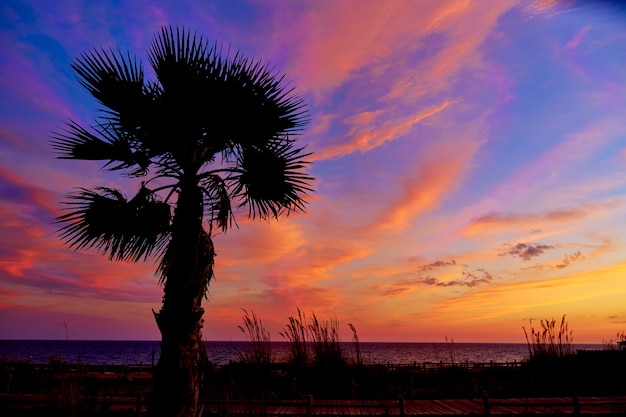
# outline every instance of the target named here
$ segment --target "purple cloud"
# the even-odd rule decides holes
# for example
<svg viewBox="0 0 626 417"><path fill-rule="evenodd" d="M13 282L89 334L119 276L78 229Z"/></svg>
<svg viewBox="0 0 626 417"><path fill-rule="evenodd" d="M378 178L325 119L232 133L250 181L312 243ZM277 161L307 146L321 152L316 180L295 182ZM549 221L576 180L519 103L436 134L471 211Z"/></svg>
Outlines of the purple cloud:
<svg viewBox="0 0 626 417"><path fill-rule="evenodd" d="M463 278L449 281L440 281L432 276L422 277L416 280L416 283L423 285L442 287L465 286L471 288L478 286L482 284L486 284L494 280L494 276L483 269L479 269L473 272L469 271L462 271Z"/></svg>
<svg viewBox="0 0 626 417"><path fill-rule="evenodd" d="M533 257L539 256L549 249L553 249L554 247L550 245L541 244L535 245L524 243L518 243L514 245L507 244L508 247L507 250L499 254L499 256L510 256L522 258L524 261L528 261Z"/></svg>
<svg viewBox="0 0 626 417"><path fill-rule="evenodd" d="M558 269L562 269L568 266L572 263L578 261L583 260L586 258L581 254L580 250L576 252L571 254L566 254L564 258L561 262L561 263L554 266Z"/></svg>
<svg viewBox="0 0 626 417"><path fill-rule="evenodd" d="M430 271L450 266L456 266L457 264L455 260L445 261L439 260L432 263L425 265L419 266L417 269L422 272L426 271Z"/></svg>

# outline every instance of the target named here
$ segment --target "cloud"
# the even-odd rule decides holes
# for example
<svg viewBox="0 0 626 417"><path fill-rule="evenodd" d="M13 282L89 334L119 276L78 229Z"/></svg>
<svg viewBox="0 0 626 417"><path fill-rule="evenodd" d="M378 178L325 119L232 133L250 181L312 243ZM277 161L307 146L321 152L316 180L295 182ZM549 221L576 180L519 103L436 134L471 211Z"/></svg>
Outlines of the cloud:
<svg viewBox="0 0 626 417"><path fill-rule="evenodd" d="M33 214L33 218L40 222L50 222L60 213L54 202L56 196L47 189L28 183L13 171L0 167L0 195L2 195L2 200L0 204L5 205L12 204L14 209L17 205L23 210Z"/></svg>
<svg viewBox="0 0 626 417"><path fill-rule="evenodd" d="M242 216L238 218L239 228L231 230L214 238L216 246L217 255L216 262L220 268L225 266L241 264L242 262L260 265L271 263L298 250L307 243L301 226L295 221L295 217L286 218L279 221L262 222L249 219Z"/></svg>
<svg viewBox="0 0 626 417"><path fill-rule="evenodd" d="M495 278L491 273L482 268L473 271L461 270L462 277L457 279L447 280L441 280L430 275L424 276L420 276L414 279L408 279L398 280L392 283L381 284L373 287L374 290L377 291L379 296L386 297L393 297L402 295L416 291L418 287L425 286L444 288L449 287L465 287L472 288L492 282ZM444 266L449 266L456 265L456 263L450 263L446 262ZM431 269L436 269L439 267L434 267Z"/></svg>
<svg viewBox="0 0 626 417"><path fill-rule="evenodd" d="M323 7L306 6L294 7L291 3L272 5L270 15L277 21L271 44L275 45L275 55L281 55L285 49L295 58L287 72L297 74L299 86L316 90L318 94L324 94L343 83L362 69L391 64L398 50L406 51L420 47L423 38L435 33L453 30L455 35L464 30L482 28L475 33L484 37L488 31L483 28L497 24L497 17L512 5L501 4L476 9L463 2L445 3L441 2L375 2L344 1L327 4ZM458 70L459 64L455 59L466 58L452 55L453 61L449 62L451 69Z"/></svg>
<svg viewBox="0 0 626 417"><path fill-rule="evenodd" d="M458 187L463 179L463 174L470 168L472 159L480 146L480 142L474 141L459 142L453 143L439 143L424 150L419 156L414 166L404 176L402 182L403 186L395 196L391 196L373 224L373 231L389 230L396 231L409 226L414 219L438 207L442 199Z"/></svg>
<svg viewBox="0 0 626 417"><path fill-rule="evenodd" d="M550 245L540 244L536 245L524 243L518 243L514 245L507 244L506 246L509 247L503 252L497 255L502 256L511 256L520 258L527 262L530 258L539 256L547 250L555 248Z"/></svg>
<svg viewBox="0 0 626 417"><path fill-rule="evenodd" d="M432 277L419 278L418 282L424 285L442 287L446 287L463 286L471 288L484 284L490 283L494 280L494 276L483 269L479 269L473 272L469 271L462 271L463 278L446 281L440 281Z"/></svg>
<svg viewBox="0 0 626 417"><path fill-rule="evenodd" d="M571 254L566 254L562 261L558 264L554 266L558 269L562 269L568 266L572 263L578 261L583 260L586 258L581 254L580 250L576 252Z"/></svg>
<svg viewBox="0 0 626 417"><path fill-rule="evenodd" d="M444 268L450 266L456 266L457 264L455 260L445 261L439 260L432 263L420 266L416 269L421 272L427 271L431 271L437 269Z"/></svg>
<svg viewBox="0 0 626 417"><path fill-rule="evenodd" d="M435 279L431 277L419 277L421 278L407 279L400 279L393 282L389 282L372 286L372 290L377 293L378 296L385 297L394 297L410 293L416 291L419 286L423 285L422 280Z"/></svg>
<svg viewBox="0 0 626 417"><path fill-rule="evenodd" d="M431 117L444 110L460 100L448 100L438 105L434 105L413 115L400 119L396 119L378 126L372 123L381 112L367 112L354 116L347 121L355 126L347 134L347 139L342 139L340 143L332 143L315 153L312 157L316 160L332 159L350 154L354 152L359 152L363 153L379 147L385 143L399 138L409 133L414 126L426 119Z"/></svg>
<svg viewBox="0 0 626 417"><path fill-rule="evenodd" d="M288 62L285 70L312 104L312 120L322 120L306 134L315 136L317 146L313 157L319 160L334 159L357 152L366 152L407 135L421 123L425 123L435 116L463 101L453 90L460 72L466 70L469 62L474 71L484 59L481 49L491 30L499 24L499 18L513 7L514 3L502 2L486 5L471 5L467 2L364 2L345 1L318 7L308 4L280 3L260 6L267 9L270 42L263 43L273 45L266 53L275 60ZM328 126L328 119L340 124ZM319 134L332 129L326 137Z"/></svg>
<svg viewBox="0 0 626 417"><path fill-rule="evenodd" d="M530 2L529 1L523 11L526 14L528 19L537 18L545 19L553 17L565 11L563 6L566 6L571 1L567 0L535 0Z"/></svg>
<svg viewBox="0 0 626 417"><path fill-rule="evenodd" d="M549 211L543 213L521 214L516 213L492 212L472 218L462 232L470 235L489 230L506 229L512 227L521 227L537 229L537 225L578 221L588 217L596 215L602 211L613 209L621 205L621 199L615 198L604 202L584 204L576 207Z"/></svg>
<svg viewBox="0 0 626 417"><path fill-rule="evenodd" d="M582 41L587 32L591 29L591 25L587 25L580 30L565 44L564 49L567 51L572 51L577 49Z"/></svg>
<svg viewBox="0 0 626 417"><path fill-rule="evenodd" d="M564 258L558 263L554 264L536 264L528 266L521 268L522 271L531 271L562 269L568 267L570 264L586 259L579 250L571 254L565 254Z"/></svg>
<svg viewBox="0 0 626 417"><path fill-rule="evenodd" d="M545 317L558 316L575 308L580 313L587 311L605 317L614 313L616 308L621 309L625 287L622 278L626 272L626 264L620 263L582 272L541 279L534 277L524 281L508 281L485 287L477 291L473 291L455 298L449 298L432 306L428 312L434 317L441 317L459 324L478 323L499 318L507 318L506 322L523 317L532 317L538 315ZM595 326L607 326L599 320L586 323L587 331ZM577 331L582 327L583 323L576 323Z"/></svg>

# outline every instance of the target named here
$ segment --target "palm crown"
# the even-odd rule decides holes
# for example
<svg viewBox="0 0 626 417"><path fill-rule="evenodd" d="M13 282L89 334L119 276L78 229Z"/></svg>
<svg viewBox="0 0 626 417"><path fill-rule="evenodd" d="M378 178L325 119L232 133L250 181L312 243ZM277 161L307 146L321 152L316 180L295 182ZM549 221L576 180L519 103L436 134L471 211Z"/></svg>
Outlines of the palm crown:
<svg viewBox="0 0 626 417"><path fill-rule="evenodd" d="M141 63L128 54L106 50L94 50L83 54L72 64L79 81L103 106L94 126L88 129L72 121L53 136L52 146L62 159L101 160L107 170L121 170L125 176L146 178L137 194L128 200L117 190L109 188L80 189L69 195L69 211L58 218L62 225L60 233L63 240L75 249L95 247L113 259L135 261L163 251L168 241L172 223L170 206L175 195L187 184L200 189L203 196L199 215L225 231L232 225L234 209L247 207L249 216L267 219L288 211L304 209L304 197L311 189L312 177L303 172L308 154L296 146L294 139L309 120L301 99L284 86L283 79L266 66L237 54L231 58L222 56L218 46L184 30L165 28L153 40L147 55L157 80L146 81ZM152 187L152 183L156 178L169 184ZM161 201L156 193L166 197Z"/></svg>

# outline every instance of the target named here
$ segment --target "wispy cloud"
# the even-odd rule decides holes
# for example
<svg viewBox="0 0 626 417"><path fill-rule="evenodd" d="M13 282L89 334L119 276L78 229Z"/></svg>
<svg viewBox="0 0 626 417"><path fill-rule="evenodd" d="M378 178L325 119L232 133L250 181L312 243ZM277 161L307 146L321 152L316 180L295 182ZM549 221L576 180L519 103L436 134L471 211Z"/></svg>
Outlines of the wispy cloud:
<svg viewBox="0 0 626 417"><path fill-rule="evenodd" d="M520 258L527 261L534 257L542 255L546 250L552 249L555 247L551 245L540 244L532 245L534 244L522 243L521 242L516 244L505 244L506 250L503 252L499 253L499 256L511 256Z"/></svg>
<svg viewBox="0 0 626 417"><path fill-rule="evenodd" d="M437 278L431 275L425 275L419 274L418 278L402 279L389 283L375 285L373 288L381 297L394 297L404 295L415 291L424 286L437 288L460 287L474 288L494 281L495 277L483 268L473 270L464 269L457 272L461 277L454 279L443 279ZM436 262L430 265L426 265L424 271L432 271L448 267L457 266L453 260L452 262Z"/></svg>
<svg viewBox="0 0 626 417"><path fill-rule="evenodd" d="M565 256L559 264L558 264L554 266L558 269L562 269L568 266L572 263L577 261L584 260L585 258L581 253L580 251L577 251L571 254L566 254Z"/></svg>
<svg viewBox="0 0 626 417"><path fill-rule="evenodd" d="M205 331L210 340L238 339L239 307L253 308L276 333L296 307L361 323L362 340L441 340L442 332L470 341L521 341L520 318L568 314L573 319L596 315L606 330L623 316L624 270L623 216L626 185L625 122L626 82L619 58L626 32L614 5L551 0L478 2L453 0L390 2L371 0L276 2L135 2L129 7L107 1L64 3L55 8L12 3L4 6L2 48L6 62L0 87L5 106L0 115L0 332L24 325L41 332L55 320L78 320L81 336L140 334L158 338L150 308L158 309L162 293L153 275L156 264L113 263L91 251L74 253L57 240L53 220L60 212L62 196L76 186L128 187L129 181L98 170L99 164L55 160L45 140L67 117L89 123L98 104L75 81L69 63L82 50L94 47L129 49L144 61L150 38L164 24L189 27L231 49L274 66L304 99L312 121L300 138L315 159L309 170L318 178L306 212L264 223L238 217L239 228L216 236L216 279L210 287ZM574 323L578 334L599 334L594 322ZM137 318L134 334L122 316Z"/></svg>
<svg viewBox="0 0 626 417"><path fill-rule="evenodd" d="M403 178L402 186L396 196L389 198L387 206L383 209L375 223L373 230L397 230L406 227L415 219L439 206L443 198L459 186L466 171L470 168L472 159L480 147L480 143L469 141L454 144L450 143L443 143L431 146L422 152L415 164Z"/></svg>
<svg viewBox="0 0 626 417"><path fill-rule="evenodd" d="M597 215L603 211L613 209L621 205L621 199L611 199L606 201L598 203L589 203L574 207L550 211L542 213L521 214L515 213L493 212L482 215L471 219L468 223L463 232L470 235L482 232L487 229L492 230L523 227L528 228L534 228L546 223L551 224L578 221L588 217Z"/></svg>
<svg viewBox="0 0 626 417"><path fill-rule="evenodd" d="M451 266L455 266L457 265L456 261L453 259L448 261L446 260L438 260L434 262L424 265L422 265L418 266L417 270L421 272L428 271L430 271Z"/></svg>
<svg viewBox="0 0 626 417"><path fill-rule="evenodd" d="M319 160L335 158L347 155L356 152L366 152L376 148L389 141L391 141L403 136L410 132L413 127L420 122L439 113L459 100L454 101L446 101L439 105L431 107L416 114L400 120L394 120L392 124L385 122L375 125L371 123L372 119L376 118L380 111L376 112L366 112L349 119L349 123L353 125L351 131L347 133L347 139L342 138L340 143L331 144L317 152L314 156L315 160Z"/></svg>
<svg viewBox="0 0 626 417"><path fill-rule="evenodd" d="M565 254L561 260L556 263L538 263L533 265L527 266L521 268L522 271L556 270L563 269L575 262L581 261L587 258L579 251L569 254Z"/></svg>
<svg viewBox="0 0 626 417"><path fill-rule="evenodd" d="M449 287L462 286L472 288L476 287L480 285L489 283L494 280L494 276L483 269L479 269L475 271L461 271L462 275L462 278L448 281L441 281L432 277L424 277L419 279L418 282L425 285L441 287Z"/></svg>

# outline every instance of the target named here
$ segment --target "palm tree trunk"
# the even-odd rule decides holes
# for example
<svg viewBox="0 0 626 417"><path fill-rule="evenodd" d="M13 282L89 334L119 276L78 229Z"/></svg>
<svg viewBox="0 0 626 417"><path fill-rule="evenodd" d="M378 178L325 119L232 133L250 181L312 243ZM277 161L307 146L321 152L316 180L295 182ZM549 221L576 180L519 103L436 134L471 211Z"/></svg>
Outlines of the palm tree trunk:
<svg viewBox="0 0 626 417"><path fill-rule="evenodd" d="M207 362L205 346L202 339L203 311L201 304L213 273L214 248L210 236L202 227L202 193L195 183L191 182L186 185L182 184L172 225L172 237L163 259L162 267L165 283L162 309L154 315L162 336L160 357L154 373L154 411L156 416L171 417L195 417L201 414L198 404L201 385L203 365Z"/></svg>

